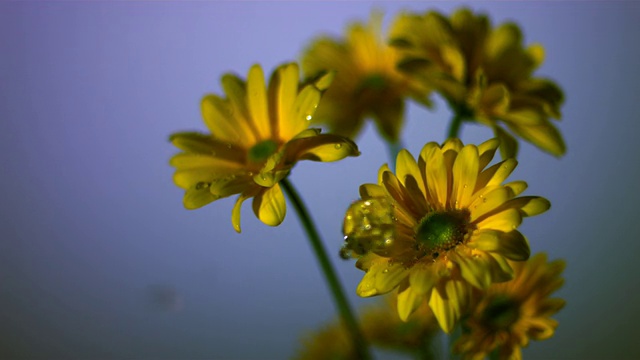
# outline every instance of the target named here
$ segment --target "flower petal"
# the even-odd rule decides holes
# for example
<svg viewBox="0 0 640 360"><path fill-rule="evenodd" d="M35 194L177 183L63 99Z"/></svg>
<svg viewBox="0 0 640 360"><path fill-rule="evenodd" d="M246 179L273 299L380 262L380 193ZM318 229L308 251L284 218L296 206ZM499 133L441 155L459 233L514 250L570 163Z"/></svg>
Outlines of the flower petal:
<svg viewBox="0 0 640 360"><path fill-rule="evenodd" d="M476 199L469 205L470 213L470 221L475 222L482 217L503 205L507 201L512 198L512 194L511 189L500 186Z"/></svg>
<svg viewBox="0 0 640 360"><path fill-rule="evenodd" d="M368 297L387 293L394 289L408 275L409 271L401 263L389 264L388 259L380 257L372 262L366 273L358 286L356 291L359 296L364 297Z"/></svg>
<svg viewBox="0 0 640 360"><path fill-rule="evenodd" d="M188 189L185 193L183 200L183 204L185 208L191 210L199 208L212 202L220 198L210 193L207 185L203 184L197 184Z"/></svg>
<svg viewBox="0 0 640 360"><path fill-rule="evenodd" d="M408 317L420 306L423 300L424 294L419 294L413 290L411 286L407 286L404 290L399 290L397 297L397 306L399 318L403 321L407 321Z"/></svg>
<svg viewBox="0 0 640 360"><path fill-rule="evenodd" d="M246 191L240 194L240 195L237 199L232 211L232 224L236 232L241 233L240 219L241 215L241 207L244 201L249 198L255 196L257 193L256 189L251 189L253 190Z"/></svg>
<svg viewBox="0 0 640 360"><path fill-rule="evenodd" d="M256 64L249 69L247 84L247 99L249 112L254 125L257 130L259 139L262 140L272 138L271 127L268 110L266 86L263 71L260 65Z"/></svg>
<svg viewBox="0 0 640 360"><path fill-rule="evenodd" d="M501 155L503 159L514 158L517 156L518 150L518 143L516 139L510 134L498 126L493 126L494 133L496 137L500 140L500 149Z"/></svg>
<svg viewBox="0 0 640 360"><path fill-rule="evenodd" d="M484 188L496 185L500 185L513 171L517 167L517 162L514 158L510 158L497 163L481 172L478 176L475 191L478 191Z"/></svg>
<svg viewBox="0 0 640 360"><path fill-rule="evenodd" d="M540 125L528 126L520 126L509 123L507 124L511 130L526 140L532 143L542 149L556 156L562 156L566 151L566 146L560 133L555 126L552 125L546 118Z"/></svg>
<svg viewBox="0 0 640 360"><path fill-rule="evenodd" d="M523 216L534 216L546 212L551 207L551 203L546 199L541 197L535 196L523 196L525 197L514 198L507 202L504 206L507 207L516 208L520 210Z"/></svg>
<svg viewBox="0 0 640 360"><path fill-rule="evenodd" d="M484 219L477 223L478 229L491 229L500 231L505 232L509 232L516 229L520 225L522 221L522 217L519 211L513 208L509 208L501 212L492 215Z"/></svg>
<svg viewBox="0 0 640 360"><path fill-rule="evenodd" d="M265 224L271 226L277 226L284 220L286 213L286 204L284 195L279 185L277 183L272 187L267 189L255 196L252 204L255 215Z"/></svg>
<svg viewBox="0 0 640 360"><path fill-rule="evenodd" d="M444 289L436 291L432 291L429 304L440 326L445 333L450 333L461 316L463 308L467 304L469 293L467 285L462 281L452 280L448 280L444 286ZM441 293L442 290L444 294Z"/></svg>
<svg viewBox="0 0 640 360"><path fill-rule="evenodd" d="M419 263L412 267L409 279L411 286L417 294L426 294L434 288L436 282L439 278L434 271L434 266L431 266L428 264Z"/></svg>
<svg viewBox="0 0 640 360"><path fill-rule="evenodd" d="M467 145L462 148L455 160L453 167L453 184L451 204L456 208L465 208L468 206L472 193L474 192L479 171L479 157L477 149L475 145Z"/></svg>
<svg viewBox="0 0 640 360"><path fill-rule="evenodd" d="M478 144L479 162L479 170L482 170L490 163L494 156L497 149L500 144L500 139L494 138L486 141L479 145Z"/></svg>
<svg viewBox="0 0 640 360"><path fill-rule="evenodd" d="M488 252L499 254L511 260L518 261L522 261L528 259L530 255L530 247L525 237L518 231L513 231L506 233L493 230L480 230L472 236L470 240L467 242L467 246L476 249Z"/></svg>
<svg viewBox="0 0 640 360"><path fill-rule="evenodd" d="M195 132L178 132L170 135L169 140L172 144L181 150L189 152L212 155L214 146L213 143L213 138L208 134L203 134Z"/></svg>
<svg viewBox="0 0 640 360"><path fill-rule="evenodd" d="M424 182L421 175L420 170L415 160L411 154L405 149L403 149L398 153L396 163L396 172L398 177L402 183L406 186L407 184L407 177L412 177L415 183L418 187L423 195L421 196L426 199L426 191L425 187Z"/></svg>
<svg viewBox="0 0 640 360"><path fill-rule="evenodd" d="M284 139L290 139L302 131L309 127L309 123L317 107L321 97L321 91L313 85L306 85L299 93L295 99L289 113L287 123L280 123L280 136Z"/></svg>
<svg viewBox="0 0 640 360"><path fill-rule="evenodd" d="M291 63L280 66L273 73L269 82L268 94L269 100L269 112L270 122L272 129L272 136L275 138L290 139L290 137L285 137L281 134L280 129L286 129L290 120L289 116L294 102L297 95L299 76L299 70L297 64Z"/></svg>
<svg viewBox="0 0 640 360"><path fill-rule="evenodd" d="M441 149L437 147L432 147L425 158L426 168L427 187L431 197L438 204L444 207L447 203L448 199L448 185L447 172L444 161L444 157Z"/></svg>
<svg viewBox="0 0 640 360"><path fill-rule="evenodd" d="M386 197L386 192L385 192L383 187L375 184L364 184L360 186L359 191L361 198L364 200L372 198L381 197L383 198Z"/></svg>
<svg viewBox="0 0 640 360"><path fill-rule="evenodd" d="M359 156L360 153L355 143L347 138L341 136L330 134L320 134L316 136L297 139L290 141L286 146L286 155L287 163L294 163L300 160L308 160L324 162L331 162L341 160L348 156Z"/></svg>

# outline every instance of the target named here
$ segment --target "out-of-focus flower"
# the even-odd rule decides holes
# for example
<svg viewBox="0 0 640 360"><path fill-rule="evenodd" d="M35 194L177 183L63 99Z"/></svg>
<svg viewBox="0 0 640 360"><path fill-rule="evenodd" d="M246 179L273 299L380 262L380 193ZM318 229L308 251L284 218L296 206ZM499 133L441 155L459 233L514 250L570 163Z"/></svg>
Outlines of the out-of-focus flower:
<svg viewBox="0 0 640 360"><path fill-rule="evenodd" d="M515 278L508 282L493 285L483 292L478 291L473 298L470 315L463 323L463 334L454 345L454 351L461 353L465 359L482 359L496 350L500 359L522 359L521 348L526 347L530 339L543 340L552 337L559 322L549 318L563 308L565 301L559 298L550 298L551 294L561 287L564 281L560 276L565 266L564 260L547 261L547 255L542 253L534 256L529 261L511 264L515 271Z"/></svg>
<svg viewBox="0 0 640 360"><path fill-rule="evenodd" d="M176 185L186 190L183 201L186 209L195 209L221 198L240 193L232 212L232 225L240 233L240 205L247 199L253 197L253 209L256 216L266 225L277 226L283 221L286 211L284 195L278 183L288 175L292 167L300 160L334 161L359 154L357 147L350 139L330 134L321 134L319 129L309 128L310 121L320 100L322 91L330 84L333 73L326 74L315 82L300 88L298 64L291 63L280 66L274 71L267 88L262 69L258 64L250 68L246 82L233 74L223 75L221 83L227 97L223 98L212 94L204 97L201 104L204 121L211 133L180 132L171 135L170 141L182 151L171 158L170 164L177 169L173 178Z"/></svg>
<svg viewBox="0 0 640 360"><path fill-rule="evenodd" d="M505 125L510 131L546 151L557 156L564 154L566 149L562 136L549 119L561 119L560 106L563 101L563 92L552 80L532 76L534 70L540 66L544 58L544 48L537 43L524 49L522 32L515 23L506 23L494 29L486 16L475 14L464 8L455 12L449 19L433 10L422 15L406 13L398 16L391 28L390 35L392 44L402 51L401 68L437 91L447 100L456 114L464 121L477 121L493 128L496 135L503 143L501 150L504 157L514 156L517 151L517 141L503 129Z"/></svg>
<svg viewBox="0 0 640 360"><path fill-rule="evenodd" d="M516 159L510 158L484 169L491 161L500 142L495 138L478 146L464 145L457 139L449 139L441 146L433 142L424 145L417 163L408 151L402 150L398 155L395 175L386 164L379 169L378 184L365 184L360 187L361 200L352 204L346 212L344 223L345 242L342 254L359 257L356 266L366 272L357 289L358 295L366 297L386 293L398 288L398 310L400 318L405 319L427 298L430 306L443 330L450 332L464 309L472 286L483 290L493 283L506 281L512 278L512 269L506 259L518 261L526 260L530 253L528 242L517 229L524 217L540 214L549 208L550 204L546 199L535 196L517 197L528 186L523 180L502 184L516 166Z"/></svg>
<svg viewBox="0 0 640 360"><path fill-rule="evenodd" d="M319 123L327 124L332 132L352 138L356 137L366 118L373 118L382 137L393 143L397 142L404 119L404 106L405 98L410 96L420 102L429 105L427 89L419 82L399 72L396 67L399 58L397 50L388 46L381 36L382 13L373 13L368 24L354 23L349 26L344 39L321 37L313 41L302 56L301 65L306 76L313 77L324 71L332 70L336 72L334 82L324 95L313 121Z"/></svg>
<svg viewBox="0 0 640 360"><path fill-rule="evenodd" d="M360 322L367 343L375 347L406 353L419 354L421 359L429 358L433 355L429 350L431 342L438 330L438 325L431 311L428 306L421 307L404 321L400 319L396 310L397 299L395 294L389 294L383 301L367 306L361 311ZM340 321L335 320L318 331L308 333L303 340L302 347L296 358L301 359L358 359L347 331Z"/></svg>

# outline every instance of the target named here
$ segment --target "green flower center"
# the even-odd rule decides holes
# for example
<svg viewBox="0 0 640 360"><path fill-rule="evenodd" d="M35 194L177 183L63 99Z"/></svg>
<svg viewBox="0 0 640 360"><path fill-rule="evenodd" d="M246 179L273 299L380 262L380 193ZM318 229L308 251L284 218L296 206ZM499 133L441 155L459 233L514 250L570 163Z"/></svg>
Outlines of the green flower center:
<svg viewBox="0 0 640 360"><path fill-rule="evenodd" d="M270 156L278 150L278 144L273 140L269 139L260 142L251 147L248 152L249 160L253 162L261 162L265 160Z"/></svg>
<svg viewBox="0 0 640 360"><path fill-rule="evenodd" d="M429 254L436 258L438 257L440 252L448 250L463 242L468 230L468 213L461 211L448 211L444 212L432 212L423 218L416 229L415 236L421 250L427 255Z"/></svg>
<svg viewBox="0 0 640 360"><path fill-rule="evenodd" d="M507 330L517 321L520 315L518 303L510 298L505 296L500 296L491 300L489 304L483 312L482 322L492 329L497 330Z"/></svg>
<svg viewBox="0 0 640 360"><path fill-rule="evenodd" d="M383 90L386 86L386 80L382 75L378 74L371 74L362 80L361 85L362 88L366 88L381 91L379 90Z"/></svg>

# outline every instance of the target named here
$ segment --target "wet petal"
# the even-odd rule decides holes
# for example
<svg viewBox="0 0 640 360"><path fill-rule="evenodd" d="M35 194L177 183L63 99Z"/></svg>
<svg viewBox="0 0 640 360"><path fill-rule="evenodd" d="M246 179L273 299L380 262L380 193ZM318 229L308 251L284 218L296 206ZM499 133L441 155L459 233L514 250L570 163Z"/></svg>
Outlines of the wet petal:
<svg viewBox="0 0 640 360"><path fill-rule="evenodd" d="M480 218L498 208L510 199L512 198L512 193L510 189L505 187L499 187L489 192L481 197L476 198L470 205L471 212L470 215L470 222L476 222Z"/></svg>
<svg viewBox="0 0 640 360"><path fill-rule="evenodd" d="M302 131L309 127L309 123L321 98L321 91L312 85L308 85L303 88L295 99L289 114L287 123L280 123L280 136L284 139L290 139Z"/></svg>
<svg viewBox="0 0 640 360"><path fill-rule="evenodd" d="M359 284L356 291L359 296L364 297L368 297L387 293L394 289L408 275L409 271L403 265L398 263L390 265L388 259L380 257L376 261L372 262L370 267Z"/></svg>
<svg viewBox="0 0 640 360"><path fill-rule="evenodd" d="M522 221L522 217L517 209L507 209L499 213L493 214L490 216L477 223L478 229L491 229L500 231L505 232L509 232L516 229L520 225Z"/></svg>
<svg viewBox="0 0 640 360"><path fill-rule="evenodd" d="M364 200L372 198L380 197L381 198L385 198L387 194L386 193L383 187L375 184L364 184L360 186L359 191L361 198Z"/></svg>
<svg viewBox="0 0 640 360"><path fill-rule="evenodd" d="M481 172L478 176L476 187L476 191L487 187L499 185L511 174L516 167L518 163L514 158L510 158L497 163Z"/></svg>
<svg viewBox="0 0 640 360"><path fill-rule="evenodd" d="M456 208L466 208L474 191L479 170L479 159L477 149L475 145L467 145L461 149L457 156L453 166L453 181L452 198L451 203Z"/></svg>
<svg viewBox="0 0 640 360"><path fill-rule="evenodd" d="M211 135L194 132L180 132L172 134L169 138L169 141L178 148L183 151L211 155L214 147Z"/></svg>
<svg viewBox="0 0 640 360"><path fill-rule="evenodd" d="M356 144L352 141L341 136L330 134L321 134L316 136L293 140L286 145L287 163L294 163L300 160L308 160L326 162L330 162L337 161L349 156L358 156L360 153Z"/></svg>
<svg viewBox="0 0 640 360"><path fill-rule="evenodd" d="M419 294L426 294L434 288L436 282L439 278L434 272L434 267L427 264L416 264L411 270L409 280L412 288Z"/></svg>
<svg viewBox="0 0 640 360"><path fill-rule="evenodd" d="M426 171L427 187L432 199L442 206L446 206L448 199L448 187L447 172L444 161L444 157L440 148L431 148L431 150L425 159L427 168Z"/></svg>
<svg viewBox="0 0 640 360"><path fill-rule="evenodd" d="M270 122L272 129L272 137L277 138L284 138L280 133L280 129L288 127L289 117L294 101L297 95L299 76L298 66L294 63L290 63L279 67L273 73L269 83L268 95L269 97L269 110Z"/></svg>
<svg viewBox="0 0 640 360"><path fill-rule="evenodd" d="M482 170L490 163L494 156L497 149L500 144L500 139L494 138L484 142L478 146L479 160L479 170Z"/></svg>
<svg viewBox="0 0 640 360"><path fill-rule="evenodd" d="M499 254L511 260L518 261L522 261L528 259L530 255L530 247L525 237L518 231L512 231L508 233L492 230L481 230L472 236L467 245L469 247L484 251Z"/></svg>
<svg viewBox="0 0 640 360"><path fill-rule="evenodd" d="M516 208L520 210L523 216L534 216L546 212L551 207L551 203L546 199L541 197L535 196L526 196L512 199L505 204L505 207L509 207Z"/></svg>
<svg viewBox="0 0 640 360"><path fill-rule="evenodd" d="M255 196L252 204L255 215L265 224L271 226L277 226L284 220L286 213L286 204L284 195L278 183L272 187L267 189Z"/></svg>
<svg viewBox="0 0 640 360"><path fill-rule="evenodd" d="M240 221L241 213L241 207L244 201L249 198L255 196L257 193L256 188L248 191L243 192L237 199L232 211L232 224L236 232L240 233L241 231Z"/></svg>
<svg viewBox="0 0 640 360"><path fill-rule="evenodd" d="M199 208L212 202L220 198L211 194L209 190L207 185L203 184L200 184L193 186L186 191L183 200L183 204L185 208L191 210Z"/></svg>

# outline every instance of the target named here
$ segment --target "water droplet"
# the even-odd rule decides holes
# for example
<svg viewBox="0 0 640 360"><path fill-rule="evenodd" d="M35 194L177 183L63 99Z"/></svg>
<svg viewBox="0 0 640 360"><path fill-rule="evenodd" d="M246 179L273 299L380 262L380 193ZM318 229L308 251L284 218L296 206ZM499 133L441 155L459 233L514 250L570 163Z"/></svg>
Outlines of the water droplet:
<svg viewBox="0 0 640 360"><path fill-rule="evenodd" d="M486 203L487 202L487 198L483 198L482 202L483 200L483 203Z"/></svg>
<svg viewBox="0 0 640 360"><path fill-rule="evenodd" d="M310 121L312 118L312 116L311 115L307 115L306 118L306 120Z"/></svg>
<svg viewBox="0 0 640 360"><path fill-rule="evenodd" d="M201 190L209 187L210 185L210 183L202 182L198 182L195 187L196 190Z"/></svg>
<svg viewBox="0 0 640 360"><path fill-rule="evenodd" d="M382 272L384 274L386 274L390 271L388 269L384 269Z"/></svg>
<svg viewBox="0 0 640 360"><path fill-rule="evenodd" d="M335 149L341 149L342 148L342 144L338 143L339 144L335 144Z"/></svg>
<svg viewBox="0 0 640 360"><path fill-rule="evenodd" d="M369 224L367 224L363 226L364 230L371 230L372 226Z"/></svg>
<svg viewBox="0 0 640 360"><path fill-rule="evenodd" d="M364 206L368 206L367 207L371 205L371 202L369 201L365 201L364 204Z"/></svg>
<svg viewBox="0 0 640 360"><path fill-rule="evenodd" d="M231 144L227 144L227 149L232 149L232 145Z"/></svg>
<svg viewBox="0 0 640 360"><path fill-rule="evenodd" d="M463 186L464 189L468 188L468 186L469 185L465 184Z"/></svg>

